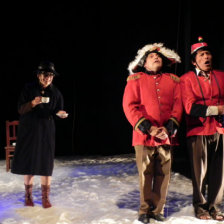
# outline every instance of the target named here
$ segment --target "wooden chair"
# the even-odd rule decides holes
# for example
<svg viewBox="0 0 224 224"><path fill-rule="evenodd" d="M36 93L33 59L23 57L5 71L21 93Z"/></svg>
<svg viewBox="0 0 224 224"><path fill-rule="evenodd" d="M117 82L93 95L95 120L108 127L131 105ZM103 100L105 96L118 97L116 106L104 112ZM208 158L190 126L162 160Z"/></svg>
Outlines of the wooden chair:
<svg viewBox="0 0 224 224"><path fill-rule="evenodd" d="M10 121L7 120L6 123L6 144L5 148L6 152L6 171L8 172L11 168L11 160L14 155L15 148L16 144L17 135L17 131L19 123L19 121L18 120Z"/></svg>

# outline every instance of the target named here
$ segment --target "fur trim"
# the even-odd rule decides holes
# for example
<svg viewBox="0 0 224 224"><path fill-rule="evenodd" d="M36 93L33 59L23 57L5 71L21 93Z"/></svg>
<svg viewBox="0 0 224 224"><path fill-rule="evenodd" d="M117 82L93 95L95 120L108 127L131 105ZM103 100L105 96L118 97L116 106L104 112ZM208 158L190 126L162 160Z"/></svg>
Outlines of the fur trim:
<svg viewBox="0 0 224 224"><path fill-rule="evenodd" d="M137 55L133 61L129 63L128 69L130 74L131 74L135 73L132 71L138 66L142 67L144 66L143 62L144 64L143 56L144 56L146 52L151 51L157 51L167 58L171 61L171 64L176 63L180 63L181 61L180 56L174 51L164 47L163 45L165 45L162 43L153 43L155 44L150 44L146 45L142 48L139 51L138 49Z"/></svg>

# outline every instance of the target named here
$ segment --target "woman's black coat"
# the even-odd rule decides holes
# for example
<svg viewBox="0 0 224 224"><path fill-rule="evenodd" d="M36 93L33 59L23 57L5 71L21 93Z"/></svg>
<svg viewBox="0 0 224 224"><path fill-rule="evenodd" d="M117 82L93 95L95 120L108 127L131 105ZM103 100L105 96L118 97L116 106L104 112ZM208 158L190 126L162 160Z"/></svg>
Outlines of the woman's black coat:
<svg viewBox="0 0 224 224"><path fill-rule="evenodd" d="M18 132L18 140L17 138L15 153L13 159L11 172L17 174L30 175L51 176L53 171L54 162L55 146L55 123L54 119L57 117L56 114L59 110L63 110L63 97L60 91L52 84L45 89L42 89L38 82L34 82L26 85L22 91L18 103L18 110L20 114L20 122ZM31 106L31 101L37 96L41 96L50 97L50 103L42 103L38 105L33 108Z"/></svg>

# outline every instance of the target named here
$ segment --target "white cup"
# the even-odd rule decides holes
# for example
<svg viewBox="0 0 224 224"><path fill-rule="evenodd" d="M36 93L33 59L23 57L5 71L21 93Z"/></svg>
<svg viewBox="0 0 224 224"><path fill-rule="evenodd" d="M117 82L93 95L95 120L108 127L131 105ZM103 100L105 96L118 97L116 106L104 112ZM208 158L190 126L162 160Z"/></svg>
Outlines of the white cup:
<svg viewBox="0 0 224 224"><path fill-rule="evenodd" d="M50 99L50 97L42 97L41 100L42 103L49 103Z"/></svg>

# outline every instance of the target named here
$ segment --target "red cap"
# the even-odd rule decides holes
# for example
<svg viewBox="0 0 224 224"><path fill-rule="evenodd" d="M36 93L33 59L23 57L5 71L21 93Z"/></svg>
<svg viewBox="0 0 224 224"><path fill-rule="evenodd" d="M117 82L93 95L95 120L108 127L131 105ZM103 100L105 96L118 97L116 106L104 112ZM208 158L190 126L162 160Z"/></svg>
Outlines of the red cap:
<svg viewBox="0 0 224 224"><path fill-rule="evenodd" d="M192 54L198 50L203 47L207 47L208 46L206 42L203 42L203 38L202 37L198 37L198 39L199 43L196 43L191 46L191 54Z"/></svg>

